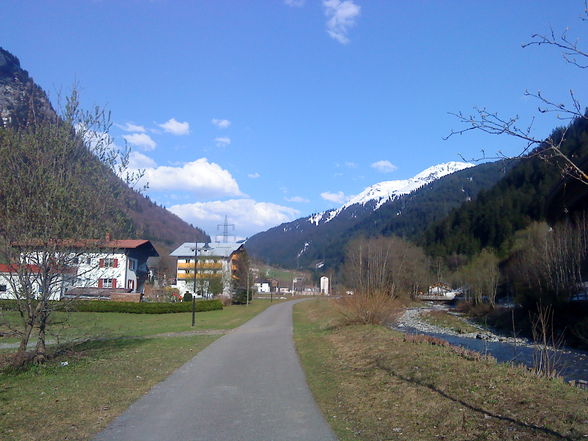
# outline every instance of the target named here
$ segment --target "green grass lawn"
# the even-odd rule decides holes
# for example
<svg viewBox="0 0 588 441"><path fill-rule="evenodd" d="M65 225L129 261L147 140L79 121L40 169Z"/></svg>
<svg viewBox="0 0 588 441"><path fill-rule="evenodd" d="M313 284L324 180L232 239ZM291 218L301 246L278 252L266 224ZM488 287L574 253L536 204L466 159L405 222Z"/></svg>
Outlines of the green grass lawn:
<svg viewBox="0 0 588 441"><path fill-rule="evenodd" d="M53 341L66 341L74 339L101 338L128 336L146 336L167 333L183 332L195 330L215 330L230 329L240 325L269 306L271 302L267 300L257 299L249 305L234 305L226 307L222 310L196 313L196 327L191 327L191 313L147 314L98 313L80 312L67 313L57 312L52 315L52 324L48 330L49 339ZM14 323L18 317L16 312L4 312L2 318ZM0 338L0 343L11 343L18 342L18 338L10 337Z"/></svg>
<svg viewBox="0 0 588 441"><path fill-rule="evenodd" d="M148 336L192 330L190 313L162 314L73 313L64 332L69 338L96 335L101 339L66 346L56 358L41 366L32 366L25 370L17 371L6 368L0 372L0 441L43 441L88 440L128 407L133 402L221 335L162 336L153 338L107 338L103 337ZM248 306L230 306L221 311L204 312L197 314L197 330L229 329L237 327L271 305L269 301L256 300Z"/></svg>
<svg viewBox="0 0 588 441"><path fill-rule="evenodd" d="M418 339L404 338L404 334L379 326L367 325L339 326L334 308L326 301L302 302L295 306L294 319L295 341L310 387L321 409L341 441L422 440L584 440L588 434L588 391L571 386L558 379L550 380L536 377L526 369L476 358L447 347L433 345Z"/></svg>

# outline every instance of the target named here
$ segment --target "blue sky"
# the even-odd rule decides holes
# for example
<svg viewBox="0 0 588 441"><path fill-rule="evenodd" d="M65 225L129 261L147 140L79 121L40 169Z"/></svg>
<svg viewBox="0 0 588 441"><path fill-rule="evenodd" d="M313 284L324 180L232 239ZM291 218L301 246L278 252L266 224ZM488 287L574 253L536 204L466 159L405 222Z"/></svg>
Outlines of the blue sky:
<svg viewBox="0 0 588 441"><path fill-rule="evenodd" d="M3 0L0 45L20 58L22 65L52 97L78 83L85 107L99 105L111 110L116 143L128 142L133 149L134 164L147 170L150 197L214 236L226 213L239 236L248 236L285 221L338 206L374 182L407 178L434 164L481 156L480 152L516 154L525 146L515 140L474 133L443 140L444 136L461 125L448 112L469 111L477 105L508 115L518 114L525 120L536 114L537 103L523 95L526 88L563 101L572 88L581 101L586 95L584 72L564 63L554 48L520 48L533 34L569 28L570 35L585 38L588 27L578 19L585 5L582 0L404 1L382 0L141 0L63 1ZM539 115L535 125L536 136L546 136L558 122L553 115Z"/></svg>

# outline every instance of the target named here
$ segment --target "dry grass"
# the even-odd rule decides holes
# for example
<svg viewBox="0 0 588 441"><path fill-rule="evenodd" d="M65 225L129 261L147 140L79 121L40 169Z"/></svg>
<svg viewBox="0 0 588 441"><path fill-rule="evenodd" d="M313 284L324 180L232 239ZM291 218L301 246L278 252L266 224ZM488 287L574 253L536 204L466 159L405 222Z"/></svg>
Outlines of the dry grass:
<svg viewBox="0 0 588 441"><path fill-rule="evenodd" d="M393 322L401 314L403 310L401 302L397 299L392 298L389 294L381 292L376 292L372 293L355 293L354 295L344 296L334 302L342 318L340 324L350 325L357 324L388 324Z"/></svg>
<svg viewBox="0 0 588 441"><path fill-rule="evenodd" d="M367 325L325 328L324 323L332 319L336 313L328 303L306 302L295 307L295 332L297 347L311 387L321 408L341 441L424 440L583 440L588 433L588 392L568 385L559 380L537 378L525 369L509 366L453 349L446 344L416 337L409 338L383 327Z"/></svg>

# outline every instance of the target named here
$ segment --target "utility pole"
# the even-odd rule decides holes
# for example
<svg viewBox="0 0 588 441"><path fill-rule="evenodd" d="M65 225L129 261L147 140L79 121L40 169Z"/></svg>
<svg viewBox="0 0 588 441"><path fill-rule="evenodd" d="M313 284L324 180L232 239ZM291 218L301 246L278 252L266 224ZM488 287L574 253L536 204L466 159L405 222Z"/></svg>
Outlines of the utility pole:
<svg viewBox="0 0 588 441"><path fill-rule="evenodd" d="M217 227L217 231L221 226L223 229L223 233L222 235L223 239L223 243L228 243L229 231L229 227L232 227L233 231L235 230L235 225L233 224L229 224L227 215L225 215L225 219L223 224L218 224Z"/></svg>
<svg viewBox="0 0 588 441"><path fill-rule="evenodd" d="M246 286L247 284L246 301L246 305L247 307L249 303L249 299L250 281L250 272L249 263L247 266L247 281Z"/></svg>

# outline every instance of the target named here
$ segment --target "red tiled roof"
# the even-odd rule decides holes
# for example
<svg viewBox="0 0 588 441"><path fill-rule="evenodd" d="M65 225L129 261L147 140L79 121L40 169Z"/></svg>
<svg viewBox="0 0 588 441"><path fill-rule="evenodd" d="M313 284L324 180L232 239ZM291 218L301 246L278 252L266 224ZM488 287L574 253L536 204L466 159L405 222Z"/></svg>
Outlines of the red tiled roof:
<svg viewBox="0 0 588 441"><path fill-rule="evenodd" d="M67 239L58 242L54 241L50 242L50 245L58 245L64 247L86 248L86 247L109 248L115 249L120 248L135 249L149 242L148 240L138 239L129 239L105 241L96 239L81 239L77 240ZM12 243L16 246L41 246L45 244L41 241L35 240L31 240L31 241L19 243Z"/></svg>
<svg viewBox="0 0 588 441"><path fill-rule="evenodd" d="M2 273L6 273L17 272L21 268L20 265L16 264L0 264L0 272ZM26 270L30 272L36 273L40 272L40 268L38 266L34 265L26 265Z"/></svg>

